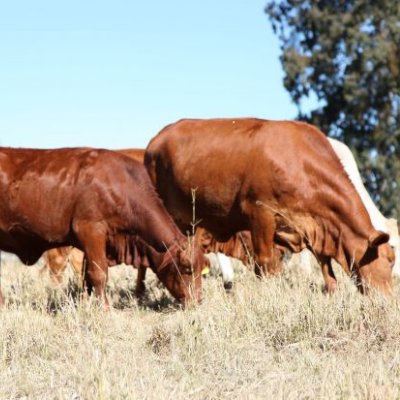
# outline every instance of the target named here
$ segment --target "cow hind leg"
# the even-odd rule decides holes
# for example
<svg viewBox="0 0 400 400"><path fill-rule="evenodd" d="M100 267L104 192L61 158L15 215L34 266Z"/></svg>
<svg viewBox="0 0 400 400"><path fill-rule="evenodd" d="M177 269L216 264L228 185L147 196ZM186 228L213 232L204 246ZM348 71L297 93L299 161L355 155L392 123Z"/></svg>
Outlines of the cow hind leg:
<svg viewBox="0 0 400 400"><path fill-rule="evenodd" d="M64 276L65 271L67 267L67 256L59 255L56 260L55 258L53 261L52 265L50 267L50 264L47 265L52 282L56 285L58 285L62 284Z"/></svg>

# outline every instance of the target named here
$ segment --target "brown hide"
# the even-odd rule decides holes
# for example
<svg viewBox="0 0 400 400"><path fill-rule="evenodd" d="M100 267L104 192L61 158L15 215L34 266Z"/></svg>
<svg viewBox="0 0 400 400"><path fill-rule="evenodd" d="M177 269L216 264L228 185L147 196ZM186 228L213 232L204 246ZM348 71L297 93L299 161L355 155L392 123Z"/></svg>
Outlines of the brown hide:
<svg viewBox="0 0 400 400"><path fill-rule="evenodd" d="M72 267L74 272L78 278L78 282L83 283L83 266L84 258L83 253L79 250L70 246L66 247L54 248L47 251L43 254L45 265L42 271L48 270L51 278L57 283L61 283L62 281L65 270L69 263ZM127 156L143 164L145 151L144 149L136 148L125 149L115 150L116 152ZM138 275L137 288L138 294L142 295L144 291L144 282L140 282ZM149 267L147 258L140 261L140 265L135 265L139 268L141 267L145 268ZM145 275L143 272L139 274L141 276Z"/></svg>
<svg viewBox="0 0 400 400"><path fill-rule="evenodd" d="M275 274L280 268L274 256L274 246L298 252L307 247L318 257L329 279L331 269L330 258L337 260L348 273L355 273L361 291L366 284L388 292L391 288L391 269L394 258L388 243L388 235L374 229L364 205L325 136L316 128L305 123L284 121L268 121L257 119L216 119L212 120L183 120L166 127L150 142L145 155L145 163L151 178L171 215L183 230L188 229L192 218L191 190L196 187L196 219L219 240L224 241L240 230L250 230L257 264L261 267L263 273Z"/></svg>
<svg viewBox="0 0 400 400"><path fill-rule="evenodd" d="M224 254L227 256L235 258L241 261L245 266L250 266L251 260L253 256L253 251L250 232L246 231L238 232L225 242L218 242L213 235L205 229L199 226L196 230L195 235L198 241L205 253L215 253L219 252Z"/></svg>
<svg viewBox="0 0 400 400"><path fill-rule="evenodd" d="M185 238L166 211L154 189L142 164L129 158L108 150L76 149L41 150L0 148L0 189L3 194L0 199L0 249L14 253L26 264L34 264L43 252L51 248L63 246L74 246L84 251L87 258L85 281L89 291L94 288L97 295L103 297L107 273L107 267L124 262L128 264L134 263L135 258L147 259L150 266L173 295L183 303L193 297L198 300L201 292L201 269L204 264L204 258L200 248L195 248L193 256ZM193 258L193 271L190 265Z"/></svg>
<svg viewBox="0 0 400 400"><path fill-rule="evenodd" d="M126 149L114 150L117 152L121 154L123 154L143 164L145 151L144 149L134 148L129 148L131 149Z"/></svg>

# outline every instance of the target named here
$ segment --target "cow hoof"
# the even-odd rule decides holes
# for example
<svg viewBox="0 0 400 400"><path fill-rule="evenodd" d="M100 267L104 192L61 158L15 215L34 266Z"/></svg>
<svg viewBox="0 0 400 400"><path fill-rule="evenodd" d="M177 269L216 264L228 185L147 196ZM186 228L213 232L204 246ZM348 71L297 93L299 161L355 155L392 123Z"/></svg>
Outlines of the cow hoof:
<svg viewBox="0 0 400 400"><path fill-rule="evenodd" d="M135 290L134 294L136 298L141 299L145 298L147 294L147 291L145 290Z"/></svg>
<svg viewBox="0 0 400 400"><path fill-rule="evenodd" d="M229 281L228 282L224 282L224 289L228 292L232 290L233 286L233 282Z"/></svg>
<svg viewBox="0 0 400 400"><path fill-rule="evenodd" d="M324 285L323 292L328 296L332 296L334 295L336 291L337 285L336 283L332 284L333 283Z"/></svg>

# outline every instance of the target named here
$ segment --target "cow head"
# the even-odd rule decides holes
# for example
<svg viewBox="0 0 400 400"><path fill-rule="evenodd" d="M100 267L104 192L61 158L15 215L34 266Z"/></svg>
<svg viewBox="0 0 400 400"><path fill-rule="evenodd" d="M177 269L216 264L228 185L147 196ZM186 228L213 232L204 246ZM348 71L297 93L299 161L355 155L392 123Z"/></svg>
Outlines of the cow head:
<svg viewBox="0 0 400 400"><path fill-rule="evenodd" d="M390 294L392 290L392 270L395 260L395 255L392 246L388 243L389 237L386 233L377 231L369 238L367 250L359 263L359 267L356 272L358 287L363 294L371 288L375 288L386 294Z"/></svg>
<svg viewBox="0 0 400 400"><path fill-rule="evenodd" d="M207 263L203 253L199 246L193 242L191 243L186 240L183 244L176 244L169 248L164 257L163 261L157 271L157 275L172 295L184 306L192 301L201 302L202 280L202 270Z"/></svg>

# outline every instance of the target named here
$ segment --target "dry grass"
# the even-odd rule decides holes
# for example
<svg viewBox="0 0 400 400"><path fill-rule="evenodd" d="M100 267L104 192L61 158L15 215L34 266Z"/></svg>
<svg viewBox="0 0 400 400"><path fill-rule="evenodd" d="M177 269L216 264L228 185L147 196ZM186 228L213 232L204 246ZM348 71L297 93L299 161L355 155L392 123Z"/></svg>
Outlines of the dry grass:
<svg viewBox="0 0 400 400"><path fill-rule="evenodd" d="M174 309L171 299L154 281L150 284L149 298L141 306L132 295L135 273L130 267L117 267L111 274L109 292L115 308L109 313L104 313L94 304L76 302L78 288L70 282L57 289L52 288L45 276L38 277L37 267L26 268L8 260L2 267L2 287L9 303L0 313L0 399L205 399L400 399L400 314L398 287L392 300L361 297L345 276L341 278L338 292L331 298L321 292L322 281L318 273L307 277L295 271L286 272L282 277L259 283L250 273L239 274L232 294L225 294L220 279L210 278L205 281L204 301L200 306L184 311Z"/></svg>

